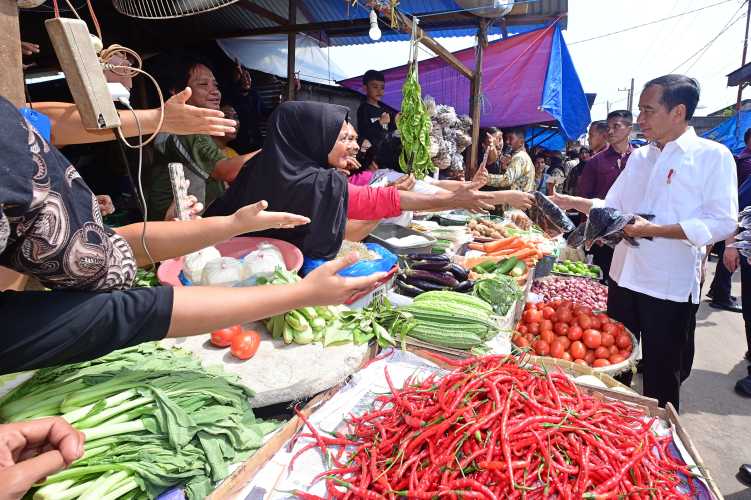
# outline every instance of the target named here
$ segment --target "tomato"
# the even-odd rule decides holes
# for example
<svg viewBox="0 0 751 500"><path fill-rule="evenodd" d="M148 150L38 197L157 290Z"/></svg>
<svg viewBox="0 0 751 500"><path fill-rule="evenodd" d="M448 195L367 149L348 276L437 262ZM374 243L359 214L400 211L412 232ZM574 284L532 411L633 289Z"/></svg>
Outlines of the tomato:
<svg viewBox="0 0 751 500"><path fill-rule="evenodd" d="M540 327L540 331L552 331L553 329L553 325L552 321L548 319L545 319L541 322Z"/></svg>
<svg viewBox="0 0 751 500"><path fill-rule="evenodd" d="M527 323L538 323L543 320L542 312L535 309L528 309L523 314L523 320Z"/></svg>
<svg viewBox="0 0 751 500"><path fill-rule="evenodd" d="M235 336L236 337L232 340L231 351L232 355L240 359L245 360L252 358L255 354L260 346L261 338L259 333L253 330L246 330Z"/></svg>
<svg viewBox="0 0 751 500"><path fill-rule="evenodd" d="M525 311L528 310L536 310L537 308L537 304L535 303L527 302L525 306Z"/></svg>
<svg viewBox="0 0 751 500"><path fill-rule="evenodd" d="M225 328L217 330L211 333L211 342L214 346L219 347L226 347L230 346L234 337L242 332L242 329L240 325L236 325L234 326Z"/></svg>
<svg viewBox="0 0 751 500"><path fill-rule="evenodd" d="M610 346L609 350L611 354L615 354L619 352L619 350L617 346L615 345L611 345L613 346Z"/></svg>
<svg viewBox="0 0 751 500"><path fill-rule="evenodd" d="M566 309L560 309L557 311L557 315L558 319L560 322L569 323L572 321L573 317L572 313L570 309L564 308Z"/></svg>
<svg viewBox="0 0 751 500"><path fill-rule="evenodd" d="M525 337L530 344L534 341L536 337L535 335L531 333L527 333L526 335L525 333Z"/></svg>
<svg viewBox="0 0 751 500"><path fill-rule="evenodd" d="M602 324L601 329L602 333L607 333L612 335L615 336L617 332L617 327L613 324L609 322Z"/></svg>
<svg viewBox="0 0 751 500"><path fill-rule="evenodd" d="M558 340L554 340L550 345L550 354L553 358L557 358L559 359L563 358L563 353L564 355L565 350L562 344Z"/></svg>
<svg viewBox="0 0 751 500"><path fill-rule="evenodd" d="M587 315L587 316L591 316L592 314L592 310L590 307L586 306L581 306L580 309L581 313Z"/></svg>
<svg viewBox="0 0 751 500"><path fill-rule="evenodd" d="M549 319L555 314L555 310L552 307L548 306L544 306L542 310L543 318L545 319Z"/></svg>
<svg viewBox="0 0 751 500"><path fill-rule="evenodd" d="M628 359L631 357L632 351L630 350L622 350L619 352L624 358Z"/></svg>
<svg viewBox="0 0 751 500"><path fill-rule="evenodd" d="M608 315L604 313L600 313L595 316L601 321L599 322L603 323L612 321L608 316Z"/></svg>
<svg viewBox="0 0 751 500"><path fill-rule="evenodd" d="M584 366L588 366L588 363L583 359L576 359L575 358L574 363L579 364Z"/></svg>
<svg viewBox="0 0 751 500"><path fill-rule="evenodd" d="M554 309L556 309L560 307L561 305L561 300L555 300L553 301L548 303L548 305Z"/></svg>
<svg viewBox="0 0 751 500"><path fill-rule="evenodd" d="M584 314L579 314L577 317L577 322L583 331L584 330L591 328L591 320L589 316Z"/></svg>
<svg viewBox="0 0 751 500"><path fill-rule="evenodd" d="M570 326L567 323L563 322L559 322L554 325L554 330L556 334L561 335L566 335Z"/></svg>
<svg viewBox="0 0 751 500"><path fill-rule="evenodd" d="M542 331L539 336L540 339L543 340L549 344L550 344L554 341L556 337L554 333L549 330L545 330L547 331Z"/></svg>
<svg viewBox="0 0 751 500"><path fill-rule="evenodd" d="M594 350L589 349L588 351L587 349L584 358L588 365L592 365L592 364L596 358L595 357Z"/></svg>
<svg viewBox="0 0 751 500"><path fill-rule="evenodd" d="M595 359L592 364L592 366L596 368L599 367L603 367L608 366L612 363L607 359Z"/></svg>
<svg viewBox="0 0 751 500"><path fill-rule="evenodd" d="M601 336L601 342L602 346L606 347L610 347L614 345L615 343L615 338L611 333L603 332Z"/></svg>
<svg viewBox="0 0 751 500"><path fill-rule="evenodd" d="M575 341L581 339L583 332L583 330L578 326L571 326L568 330L567 335L568 337L571 341Z"/></svg>
<svg viewBox="0 0 751 500"><path fill-rule="evenodd" d="M537 340L533 345L536 354L542 356L547 356L550 351L550 346L546 341L542 340Z"/></svg>
<svg viewBox="0 0 751 500"><path fill-rule="evenodd" d="M570 353L573 359L581 359L585 357L586 350L584 344L580 341L576 341L571 344L569 350Z"/></svg>
<svg viewBox="0 0 751 500"><path fill-rule="evenodd" d="M528 331L528 327L525 325L521 324L519 325L518 325L516 330L520 333L522 334L526 334Z"/></svg>
<svg viewBox="0 0 751 500"><path fill-rule="evenodd" d="M583 332L582 340L587 347L591 349L595 349L601 345L601 334L598 330L592 329L588 329Z"/></svg>
<svg viewBox="0 0 751 500"><path fill-rule="evenodd" d="M600 319L594 316L592 316L591 318L590 316L590 321L591 329L599 330L602 326L602 323Z"/></svg>
<svg viewBox="0 0 751 500"><path fill-rule="evenodd" d="M609 359L609 362L614 365L623 362L626 358L620 354L612 354Z"/></svg>
<svg viewBox="0 0 751 500"><path fill-rule="evenodd" d="M566 336L558 336L556 340L560 342L564 347L565 351L569 349L571 344L571 340Z"/></svg>
<svg viewBox="0 0 751 500"><path fill-rule="evenodd" d="M611 355L610 351L607 347L601 346L596 348L594 354L596 358L601 359L607 359Z"/></svg>
<svg viewBox="0 0 751 500"><path fill-rule="evenodd" d="M562 308L571 310L573 306L573 302L569 300L562 300L560 303L559 307Z"/></svg>
<svg viewBox="0 0 751 500"><path fill-rule="evenodd" d="M616 344L620 350L628 349L630 350L632 346L632 342L629 334L624 332L619 334L616 338Z"/></svg>
<svg viewBox="0 0 751 500"><path fill-rule="evenodd" d="M564 351L562 358L563 359L570 362L573 362L573 358L569 352L568 351Z"/></svg>
<svg viewBox="0 0 751 500"><path fill-rule="evenodd" d="M524 336L519 336L514 340L514 344L520 349L529 347L530 343Z"/></svg>
<svg viewBox="0 0 751 500"><path fill-rule="evenodd" d="M536 322L532 322L527 324L528 329L529 333L535 334L535 335L539 333L540 331L540 323Z"/></svg>

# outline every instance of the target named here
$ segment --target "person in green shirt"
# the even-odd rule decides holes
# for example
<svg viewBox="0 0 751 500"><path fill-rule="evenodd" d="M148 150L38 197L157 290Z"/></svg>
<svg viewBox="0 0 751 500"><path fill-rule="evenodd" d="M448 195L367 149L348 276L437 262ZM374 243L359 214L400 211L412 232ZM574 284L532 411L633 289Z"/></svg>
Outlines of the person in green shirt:
<svg viewBox="0 0 751 500"><path fill-rule="evenodd" d="M174 162L183 163L186 178L191 182L188 192L206 207L224 193L225 184L233 181L251 155L240 155L229 159L210 136L201 134L180 136L172 134L160 134L154 143L154 159L149 166L144 168L143 183L149 220L163 220L173 200L172 188L169 177L168 164ZM168 84L169 92L175 94L179 90L189 86L192 91L188 104L198 107L216 110L220 110L221 94L217 81L208 63L196 58L184 57L173 62L173 66L168 73L173 80Z"/></svg>

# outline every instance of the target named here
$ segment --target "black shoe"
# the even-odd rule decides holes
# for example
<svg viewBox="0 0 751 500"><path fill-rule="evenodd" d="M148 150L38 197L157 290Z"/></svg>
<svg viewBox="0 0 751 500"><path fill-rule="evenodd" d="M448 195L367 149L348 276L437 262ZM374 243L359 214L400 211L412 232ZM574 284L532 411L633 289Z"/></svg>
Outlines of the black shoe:
<svg viewBox="0 0 751 500"><path fill-rule="evenodd" d="M744 397L751 398L751 374L749 376L739 380L737 382L735 385L735 392Z"/></svg>
<svg viewBox="0 0 751 500"><path fill-rule="evenodd" d="M719 302L713 300L708 305L713 308L739 313L743 312L742 311L742 307L735 302L731 300L727 301Z"/></svg>
<svg viewBox="0 0 751 500"><path fill-rule="evenodd" d="M751 351L746 351L744 357L747 361L751 362ZM751 367L748 368L751 369Z"/></svg>
<svg viewBox="0 0 751 500"><path fill-rule="evenodd" d="M751 464L744 464L739 467L739 471L737 476L739 480L747 486L751 486Z"/></svg>

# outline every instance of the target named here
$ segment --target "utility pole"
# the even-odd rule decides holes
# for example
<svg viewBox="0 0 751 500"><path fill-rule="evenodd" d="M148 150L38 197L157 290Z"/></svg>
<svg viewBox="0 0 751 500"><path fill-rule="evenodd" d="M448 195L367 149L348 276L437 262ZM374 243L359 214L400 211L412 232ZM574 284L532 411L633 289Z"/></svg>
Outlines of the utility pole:
<svg viewBox="0 0 751 500"><path fill-rule="evenodd" d="M631 78L631 83L628 101L628 108L629 112L633 114L634 94L634 78Z"/></svg>
<svg viewBox="0 0 751 500"><path fill-rule="evenodd" d="M610 112L610 101L608 101L610 100L606 101L606 111L608 115Z"/></svg>
<svg viewBox="0 0 751 500"><path fill-rule="evenodd" d="M749 32L749 22L751 19L751 2L747 1L748 6L747 13L745 33L743 49L742 54L742 62L741 66L745 66L746 62L748 44ZM744 84L740 82L738 92L736 109L739 114L741 109L742 95Z"/></svg>

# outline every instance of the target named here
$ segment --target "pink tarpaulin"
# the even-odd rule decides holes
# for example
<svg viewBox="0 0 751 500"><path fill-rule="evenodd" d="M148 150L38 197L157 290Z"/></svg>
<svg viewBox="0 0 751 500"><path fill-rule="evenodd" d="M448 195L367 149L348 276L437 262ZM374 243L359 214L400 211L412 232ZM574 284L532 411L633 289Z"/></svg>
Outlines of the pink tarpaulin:
<svg viewBox="0 0 751 500"><path fill-rule="evenodd" d="M556 121L556 117L542 110L543 95L545 91L551 57L551 51L555 52L554 39L560 35L554 24L543 29L490 43L484 52L482 84L483 103L481 117L481 126L498 126L502 127ZM454 106L459 114L469 114L470 81L438 57L419 62L419 79L422 89L423 96L433 96L437 102ZM385 70L386 88L383 102L396 109L400 108L402 97L401 89L408 70L408 64ZM475 62L475 47L455 52L454 55L468 67L474 70ZM338 82L346 87L363 93L362 76Z"/></svg>

